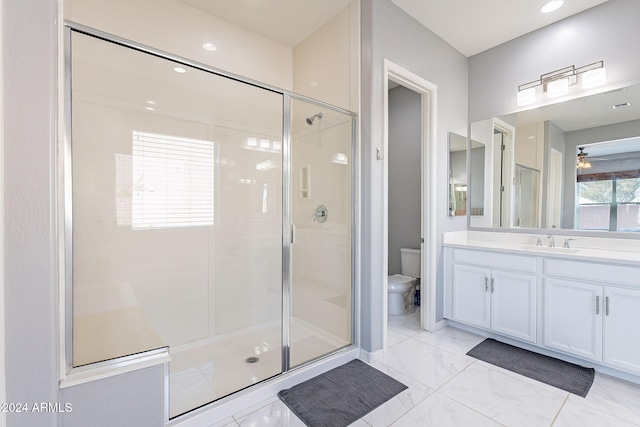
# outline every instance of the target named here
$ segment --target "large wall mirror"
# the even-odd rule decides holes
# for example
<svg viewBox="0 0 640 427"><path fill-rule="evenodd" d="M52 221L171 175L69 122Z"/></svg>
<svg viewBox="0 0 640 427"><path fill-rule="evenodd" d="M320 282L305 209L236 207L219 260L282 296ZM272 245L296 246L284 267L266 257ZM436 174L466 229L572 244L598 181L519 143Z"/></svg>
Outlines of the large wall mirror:
<svg viewBox="0 0 640 427"><path fill-rule="evenodd" d="M640 232L640 84L629 87L472 123L471 132L469 196L471 203L469 227L529 228Z"/></svg>

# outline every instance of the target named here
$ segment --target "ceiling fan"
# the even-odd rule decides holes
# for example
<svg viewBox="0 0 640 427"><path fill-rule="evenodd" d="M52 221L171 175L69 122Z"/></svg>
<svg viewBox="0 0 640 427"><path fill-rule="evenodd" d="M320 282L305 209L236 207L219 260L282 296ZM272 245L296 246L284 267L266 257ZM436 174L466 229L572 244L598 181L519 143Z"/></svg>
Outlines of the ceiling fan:
<svg viewBox="0 0 640 427"><path fill-rule="evenodd" d="M583 151L585 147L578 147L579 151L579 152L577 156L577 168L580 169L584 169L591 168L591 163L585 158L589 155Z"/></svg>

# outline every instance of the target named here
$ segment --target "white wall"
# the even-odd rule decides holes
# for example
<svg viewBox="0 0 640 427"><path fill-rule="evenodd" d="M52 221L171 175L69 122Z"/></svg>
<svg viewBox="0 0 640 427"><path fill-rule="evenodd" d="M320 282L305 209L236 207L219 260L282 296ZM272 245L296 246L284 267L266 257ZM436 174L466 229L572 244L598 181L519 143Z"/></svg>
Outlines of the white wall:
<svg viewBox="0 0 640 427"><path fill-rule="evenodd" d="M469 118L472 122L521 110L516 104L516 93L519 85L538 79L540 75L572 65L577 67L603 60L607 70L607 84L590 91L582 91L578 85L572 87L571 94L553 101L560 102L567 99L631 85L640 82L640 50L636 45L640 35L640 3L636 0L610 0L593 8L473 56L469 58ZM549 102L541 101L535 107Z"/></svg>
<svg viewBox="0 0 640 427"><path fill-rule="evenodd" d="M388 99L389 107L389 146L387 154L389 175L388 213L389 217L388 240L389 275L401 273L400 254L400 248L420 248L421 214L421 187L420 183L421 169L421 96L417 93L402 86L390 90Z"/></svg>
<svg viewBox="0 0 640 427"><path fill-rule="evenodd" d="M115 0L106 2L101 0L64 0L64 18L75 22L187 58L239 75L288 90L292 90L293 80L292 50L288 47L230 23L175 0ZM206 51L201 47L204 42L212 42L219 48L213 52Z"/></svg>
<svg viewBox="0 0 640 427"><path fill-rule="evenodd" d="M353 65L353 59L358 57L359 49L351 43L353 39L359 40L357 21L352 18L358 16L358 2L354 1L346 7L332 19L293 49L293 91L297 93L335 105L351 111L358 111L358 92L351 89L357 87L358 79L357 74L357 63Z"/></svg>
<svg viewBox="0 0 640 427"><path fill-rule="evenodd" d="M442 232L467 228L465 217L447 217L448 182L447 173L447 133L451 131L466 136L467 122L467 58L412 18L388 0L363 0L361 4L362 50L362 138L362 261L361 346L368 351L375 351L382 348L383 319L386 314L383 309L384 281L383 191L384 187L383 162L376 160L376 149L383 146L383 99L384 85L383 78L385 58L438 86L436 153L438 167L436 181L435 210L428 215L436 215L436 247L441 248ZM439 249L435 256L438 267L437 291L438 295L437 319L442 319L442 253Z"/></svg>

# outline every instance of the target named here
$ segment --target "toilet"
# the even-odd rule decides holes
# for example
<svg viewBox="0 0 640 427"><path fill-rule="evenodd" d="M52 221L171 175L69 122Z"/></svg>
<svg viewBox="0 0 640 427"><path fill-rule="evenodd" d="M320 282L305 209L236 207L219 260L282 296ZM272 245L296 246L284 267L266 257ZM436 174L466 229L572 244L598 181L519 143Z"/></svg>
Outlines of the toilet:
<svg viewBox="0 0 640 427"><path fill-rule="evenodd" d="M401 274L396 274L388 276L388 315L399 315L404 314L412 310L413 306L415 287L420 276L420 249L401 248Z"/></svg>

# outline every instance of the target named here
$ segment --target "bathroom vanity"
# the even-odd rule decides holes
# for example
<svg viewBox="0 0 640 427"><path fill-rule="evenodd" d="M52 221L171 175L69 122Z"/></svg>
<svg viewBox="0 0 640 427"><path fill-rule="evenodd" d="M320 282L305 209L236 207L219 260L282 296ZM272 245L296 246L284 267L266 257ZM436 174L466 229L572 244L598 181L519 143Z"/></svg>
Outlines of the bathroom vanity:
<svg viewBox="0 0 640 427"><path fill-rule="evenodd" d="M554 236L556 247L547 246L545 235L532 237L528 234L464 231L445 234L444 315L453 325L476 331L522 347L592 367L640 383L640 242L636 240L581 237L574 241L567 241L571 248L562 248L563 242L572 236ZM544 246L535 246L538 237Z"/></svg>

